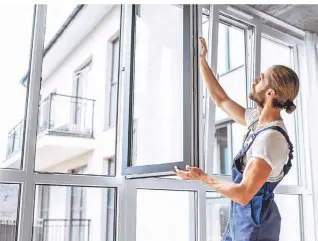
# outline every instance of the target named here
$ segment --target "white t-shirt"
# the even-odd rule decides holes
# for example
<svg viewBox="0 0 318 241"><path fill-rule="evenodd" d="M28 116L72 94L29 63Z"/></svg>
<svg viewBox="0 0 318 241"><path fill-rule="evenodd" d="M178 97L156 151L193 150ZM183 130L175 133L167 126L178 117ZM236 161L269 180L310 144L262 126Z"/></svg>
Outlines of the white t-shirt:
<svg viewBox="0 0 318 241"><path fill-rule="evenodd" d="M258 134L253 143L243 158L243 167L245 171L249 165L254 158L259 158L263 159L271 166L272 170L269 177L267 181L270 182L275 182L280 180L283 176L283 165L287 162L288 158L289 150L288 144L284 136L278 131L269 129L265 131ZM286 128L283 121L275 121L271 122L257 130L258 118L259 118L257 109L247 108L245 113L245 117L248 127L250 126L251 130L250 134L258 130L265 128L269 126L278 126L287 132Z"/></svg>

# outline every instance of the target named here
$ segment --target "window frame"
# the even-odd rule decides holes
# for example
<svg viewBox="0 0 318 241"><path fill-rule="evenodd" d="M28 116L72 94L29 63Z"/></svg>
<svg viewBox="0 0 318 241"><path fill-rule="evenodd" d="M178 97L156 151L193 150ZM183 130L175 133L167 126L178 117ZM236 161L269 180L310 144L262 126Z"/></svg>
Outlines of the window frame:
<svg viewBox="0 0 318 241"><path fill-rule="evenodd" d="M119 68L124 70L124 74L123 79L126 83L124 87L124 115L123 132L122 175L129 177L154 176L161 176L173 174L174 166L184 169L186 165L198 165L198 152L197 121L193 116L194 108L197 104L198 98L194 92L197 87L197 81L198 76L197 69L197 63L190 58L191 54L197 51L194 46L197 40L193 41L190 32L197 36L197 31L194 27L192 19L197 7L194 5L183 5L183 59L183 67L184 73L183 78L184 82L183 91L183 137L184 141L183 146L183 161L172 162L168 163L151 165L132 166L131 162L132 150L132 122L133 102L134 80L134 55L136 27L135 25L139 7L135 4L127 7L127 11L125 14L125 18L130 20L129 25L124 26L126 35L124 36L126 45L124 52L126 53L124 66Z"/></svg>
<svg viewBox="0 0 318 241"><path fill-rule="evenodd" d="M115 235L118 241L135 241L135 236L134 221L136 206L136 188L140 188L174 190L188 190L196 192L196 222L195 231L196 237L192 240L199 241L206 241L206 194L206 192L216 192L210 187L194 181L187 181L158 178L142 179L140 178L127 180L121 176L121 162L117 162L116 177L82 175L74 175L39 173L35 172L34 165L36 147L37 125L38 105L40 100L41 72L41 68L43 57L43 46L45 34L45 27L46 5L36 5L36 9L32 49L32 53L29 83L28 84L28 100L25 125L24 153L22 153L24 162L22 170L18 170L0 169L0 183L16 183L21 185L21 199L19 211L18 234L18 241L27 241L32 240L32 227L34 219L34 207L35 185L81 186L85 187L114 188L116 191L116 214ZM286 185L277 187L275 193L288 194L298 194L302 197L300 206L302 229L305 221L304 214L306 205L313 194L311 190L307 188L305 180L304 186L290 186ZM124 128L122 122L125 112L123 106L124 96L121 91L125 88L125 82L120 79L119 86L120 97L119 95L118 109L119 113L117 123L119 127L117 131L116 140L116 150L117 160L121 160L123 154L126 154L122 150ZM283 34L263 25L255 19L251 21L255 24L256 28L252 35L256 40L253 44L256 50L255 55L259 56L260 52L259 40L262 32L273 33L281 39L287 39L287 42L296 42L303 45L304 41L293 38L289 35ZM218 13L220 9L244 19L242 16L229 11L226 6L218 5L210 5L211 22L213 25L213 19L218 18ZM213 40L209 40L208 48L215 49L218 43L214 41L217 35L211 35L214 31L210 28L210 34ZM252 71L259 74L259 59L252 55L251 57L255 66ZM300 117L299 121L300 144L304 137L303 130L305 125ZM209 57L209 61L213 70L216 70L215 54ZM295 47L299 59L295 59L297 68L302 59L301 50ZM125 56L127 63L130 61L129 56L127 61L127 48L119 53ZM122 25L124 22L129 25L131 18L125 18L123 13ZM122 12L126 13L126 9L132 7L128 5L122 5ZM119 67L120 75L125 77L127 73ZM302 230L302 235L311 238L310 234L306 234L306 230ZM301 157L307 155L308 149L301 153ZM300 98L299 108L302 109L301 104L305 105ZM209 108L210 113L213 113L213 104ZM213 131L214 125L209 127L209 132ZM301 166L302 178L304 178L303 171L304 166ZM228 181L228 177L221 176L220 178ZM297 116L301 117L301 111L299 111ZM127 40L121 40L121 46L123 43ZM302 163L307 158L301 158ZM123 65L127 69L129 65Z"/></svg>

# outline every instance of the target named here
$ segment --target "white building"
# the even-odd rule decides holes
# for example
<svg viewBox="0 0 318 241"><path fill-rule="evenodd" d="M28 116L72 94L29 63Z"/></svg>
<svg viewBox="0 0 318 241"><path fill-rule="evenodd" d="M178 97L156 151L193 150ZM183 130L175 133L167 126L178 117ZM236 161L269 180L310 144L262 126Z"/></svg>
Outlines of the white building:
<svg viewBox="0 0 318 241"><path fill-rule="evenodd" d="M1 183L18 183L13 186L0 185L0 219L16 221L20 204L19 193L26 198L24 188L19 190L19 172L31 173L36 189L28 188L36 197L24 205L31 205L33 215L33 241L110 241L115 239L128 241L199 240L216 241L221 239L229 214L229 201L217 194L211 189L200 184L156 177L169 176L174 165L183 167L187 164L198 165L211 175L216 174L227 179L231 173L231 161L240 147L244 129L215 107L209 99L205 87L196 70L194 40L201 33L208 41L212 68L230 97L245 107L253 105L248 99L249 87L253 77L274 64L283 64L296 70L306 82L306 50L303 32L266 14L249 7L236 8L220 5L203 6L155 5L78 5L51 40L46 39L43 61L41 68L40 101L37 128L36 151L26 144L23 153L24 124L28 130L32 130L31 122L17 120L8 136L6 159L0 165L4 178L8 168L13 169L12 181L0 178ZM314 240L318 224L317 207L313 206L316 187L311 174L312 162L314 155L310 150L314 133L308 133L307 84L303 83L297 103L299 111L292 116L283 116L296 149L293 169L278 188L276 198L283 219L281 240L295 241ZM30 232L20 230L27 218L23 216L19 224L20 240L26 240ZM34 167L29 164L19 171L22 163L30 163L27 153L34 153ZM20 82L26 86L36 78L27 74ZM265 23L258 19L266 17L277 25ZM6 241L14 240L16 233L12 232ZM32 95L37 87L29 85ZM41 23L41 16L37 16L37 23ZM32 112L26 114L34 119Z"/></svg>

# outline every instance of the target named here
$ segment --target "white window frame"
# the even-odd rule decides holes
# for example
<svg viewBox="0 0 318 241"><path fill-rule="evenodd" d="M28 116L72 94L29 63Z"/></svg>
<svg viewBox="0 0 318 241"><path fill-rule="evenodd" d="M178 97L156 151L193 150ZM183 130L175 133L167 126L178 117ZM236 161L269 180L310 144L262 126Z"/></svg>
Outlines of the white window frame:
<svg viewBox="0 0 318 241"><path fill-rule="evenodd" d="M116 218L116 233L118 241L136 241L136 193L139 188L167 190L177 190L192 191L196 193L195 207L195 225L189 229L194 231L192 240L199 241L206 241L206 192L215 192L210 187L195 181L186 181L164 178L136 179L126 180L122 175L122 163L117 161L116 166L116 177L100 176L52 174L34 172L36 151L38 106L40 99L41 73L45 32L46 5L36 5L36 11L33 37L32 54L29 83L24 147L23 158L23 170L0 169L0 183L15 183L21 185L18 231L18 241L27 241L32 240L32 232L34 209L35 185L52 185L75 186L107 188L113 188L117 190L116 199L117 209ZM271 36L298 47L294 48L295 54L295 70L299 72L298 66L303 57L299 50L303 47L303 41L263 25L257 19L251 19L246 15L231 11L225 5L210 5L210 37L208 47L214 55L208 57L213 71L217 70L217 27L220 10L233 16L247 21L255 26L255 38L254 75L260 75L260 41L262 33ZM309 166L308 160L308 147L303 146L305 135L305 127L301 117L302 109L301 97L299 98L297 120L299 134L298 145L304 148L304 152L300 153L301 178L302 186L280 185L274 193L301 195L301 209L302 227L306 226L306 216L310 214L303 211L313 193L308 188L305 176L310 172L304 167ZM124 116L124 81L120 81L124 78L124 71L121 71L119 81L118 113L116 147L116 160L123 160L123 138L125 134L123 130ZM215 128L213 119L216 108L210 99L207 113L210 117L207 133L212 134L212 139L206 139L212 144ZM302 229L303 240L312 240L312 234L308 234ZM207 151L206 158L213 158L213 145ZM129 24L131 19L122 14L123 20L122 24ZM131 6L125 4L122 8L122 13ZM200 6L198 12L198 19L200 19L201 10ZM121 39L121 46L125 44L125 40ZM120 52L121 57L126 50ZM228 180L230 177L220 177ZM208 172L213 170L207 167ZM123 70L120 65L119 71Z"/></svg>

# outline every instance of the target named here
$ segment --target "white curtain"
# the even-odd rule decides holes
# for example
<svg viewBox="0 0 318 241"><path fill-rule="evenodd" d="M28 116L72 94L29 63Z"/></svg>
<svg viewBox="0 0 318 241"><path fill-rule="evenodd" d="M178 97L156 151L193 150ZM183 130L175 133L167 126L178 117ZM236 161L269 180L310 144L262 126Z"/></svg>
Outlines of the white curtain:
<svg viewBox="0 0 318 241"><path fill-rule="evenodd" d="M302 92L303 100L307 106L307 115L308 125L310 129L309 133L310 165L312 181L313 198L314 214L315 222L316 240L318 240L318 234L317 236L318 228L318 174L317 176L318 168L318 103L318 38L317 34L310 33L306 32L305 41L306 67L307 77L304 81L300 83L303 87L301 87Z"/></svg>

